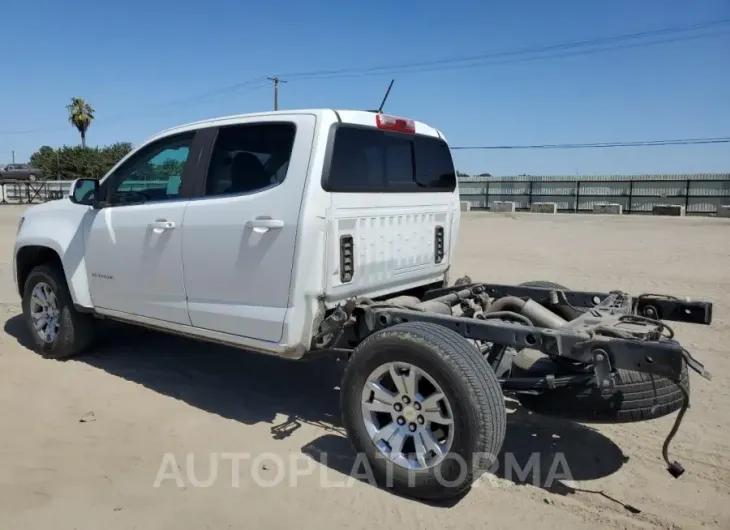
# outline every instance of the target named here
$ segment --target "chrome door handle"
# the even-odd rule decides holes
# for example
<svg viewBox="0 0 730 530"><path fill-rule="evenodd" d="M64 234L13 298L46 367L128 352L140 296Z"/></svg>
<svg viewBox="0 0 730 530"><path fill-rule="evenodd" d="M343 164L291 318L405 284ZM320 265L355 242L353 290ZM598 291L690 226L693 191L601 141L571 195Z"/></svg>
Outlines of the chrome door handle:
<svg viewBox="0 0 730 530"><path fill-rule="evenodd" d="M250 220L245 223L246 228L251 228L255 232L260 233L264 233L269 230L276 229L282 229L285 223L281 220L272 219L268 218L255 218L257 219Z"/></svg>
<svg viewBox="0 0 730 530"><path fill-rule="evenodd" d="M148 224L148 229L150 229L156 233L162 233L166 231L174 229L176 225L174 222L161 219L160 219Z"/></svg>

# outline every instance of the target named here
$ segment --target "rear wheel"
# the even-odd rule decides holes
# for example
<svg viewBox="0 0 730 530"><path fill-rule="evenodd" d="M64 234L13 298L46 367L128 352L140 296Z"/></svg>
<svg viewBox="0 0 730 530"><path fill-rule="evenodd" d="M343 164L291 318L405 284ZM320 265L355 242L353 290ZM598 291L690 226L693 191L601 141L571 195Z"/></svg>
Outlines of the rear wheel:
<svg viewBox="0 0 730 530"><path fill-rule="evenodd" d="M82 352L92 343L94 324L92 315L80 313L75 309L63 272L51 265L44 264L36 267L29 274L25 284L22 302L23 311L34 346L35 350L46 357L59 359L69 357Z"/></svg>
<svg viewBox="0 0 730 530"><path fill-rule="evenodd" d="M605 389L595 386L573 387L563 387L545 391L540 394L519 394L518 398L521 404L527 409L537 413L588 423L624 423L654 419L670 414L683 407L684 395L677 383L661 376L636 371L620 369L616 371L614 389ZM523 350L517 354L513 362L512 375L516 377L539 377L551 374L558 376L577 372L579 367L558 364L542 353L532 350ZM684 364L680 379L683 387L689 392L689 376L686 364Z"/></svg>
<svg viewBox="0 0 730 530"><path fill-rule="evenodd" d="M348 435L359 455L364 455L376 484L413 497L430 500L455 496L469 487L496 458L505 437L506 416L501 388L496 376L474 345L456 333L439 325L413 322L396 325L371 335L356 348L345 371L341 387L341 402L344 424Z"/></svg>

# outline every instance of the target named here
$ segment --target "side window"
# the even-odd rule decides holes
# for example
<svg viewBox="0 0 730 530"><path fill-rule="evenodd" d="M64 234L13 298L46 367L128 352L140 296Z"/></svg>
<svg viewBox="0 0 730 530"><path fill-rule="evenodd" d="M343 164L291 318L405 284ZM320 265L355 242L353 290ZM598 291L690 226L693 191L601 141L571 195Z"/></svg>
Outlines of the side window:
<svg viewBox="0 0 730 530"><path fill-rule="evenodd" d="M251 193L280 184L285 179L292 151L296 130L295 124L288 122L264 123L234 125L220 128L215 143L206 179L205 196L214 196Z"/></svg>
<svg viewBox="0 0 730 530"><path fill-rule="evenodd" d="M107 192L108 201L113 204L141 203L142 202L172 200L178 198L182 181L183 170L189 156L195 132L190 132L164 138L143 148L114 172L110 179L110 186Z"/></svg>

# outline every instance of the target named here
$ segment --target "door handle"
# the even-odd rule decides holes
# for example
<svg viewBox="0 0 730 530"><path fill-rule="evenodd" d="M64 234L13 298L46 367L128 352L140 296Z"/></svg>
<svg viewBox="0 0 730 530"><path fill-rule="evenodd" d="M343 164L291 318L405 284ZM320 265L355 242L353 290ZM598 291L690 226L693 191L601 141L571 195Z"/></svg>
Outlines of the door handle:
<svg viewBox="0 0 730 530"><path fill-rule="evenodd" d="M282 229L285 223L281 220L272 219L268 218L255 218L257 219L250 220L245 223L246 228L251 228L255 232L260 233L264 233L270 230L275 229Z"/></svg>
<svg viewBox="0 0 730 530"><path fill-rule="evenodd" d="M175 228L175 223L171 221L168 221L164 219L160 219L148 224L148 229L150 229L156 233L162 233L166 231L171 230Z"/></svg>

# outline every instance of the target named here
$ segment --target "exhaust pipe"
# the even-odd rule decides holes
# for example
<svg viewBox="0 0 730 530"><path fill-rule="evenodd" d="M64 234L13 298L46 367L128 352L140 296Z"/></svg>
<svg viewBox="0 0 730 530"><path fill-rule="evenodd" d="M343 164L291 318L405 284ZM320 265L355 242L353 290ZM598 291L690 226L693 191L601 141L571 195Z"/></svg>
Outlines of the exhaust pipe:
<svg viewBox="0 0 730 530"><path fill-rule="evenodd" d="M487 314L499 311L512 311L521 314L531 320L536 326L553 329L558 329L567 324L567 321L535 301L531 300L526 301L514 296L507 296L499 299L492 303L485 313Z"/></svg>

